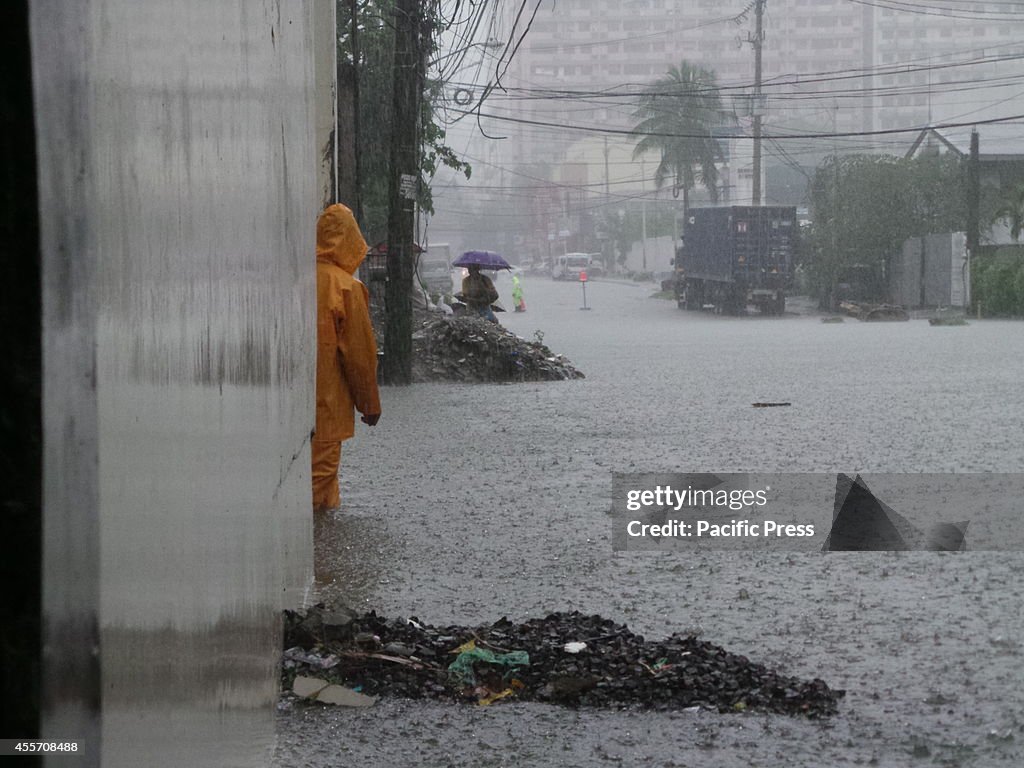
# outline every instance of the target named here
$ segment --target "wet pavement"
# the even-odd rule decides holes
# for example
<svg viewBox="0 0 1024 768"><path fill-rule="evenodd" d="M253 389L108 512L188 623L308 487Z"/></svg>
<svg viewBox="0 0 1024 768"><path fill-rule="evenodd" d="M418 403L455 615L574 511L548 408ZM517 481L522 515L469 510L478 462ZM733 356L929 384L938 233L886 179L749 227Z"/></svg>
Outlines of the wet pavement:
<svg viewBox="0 0 1024 768"><path fill-rule="evenodd" d="M885 765L1015 766L1024 764L1024 556L1015 552L759 554L694 550L688 553L612 553L609 509L612 471L743 472L1024 472L1020 374L1024 351L1024 323L989 321L939 328L920 320L892 324L823 323L815 316L726 318L680 312L673 302L649 298L655 287L593 281L587 287L587 312L578 285L528 276L523 282L529 312L502 315L503 323L528 339L542 329L546 346L569 357L588 378L574 381L501 385L433 384L383 390L384 417L344 446L342 461L343 511L318 530L320 598L391 616L416 616L429 623L471 625L575 610L603 615L653 638L687 631L788 675L822 679L847 693L835 718L809 723L781 715L571 710L542 703L500 702L486 708L385 698L367 711L285 706L278 715L277 766L479 765L557 766L626 765ZM792 402L788 408L751 408L753 402Z"/></svg>

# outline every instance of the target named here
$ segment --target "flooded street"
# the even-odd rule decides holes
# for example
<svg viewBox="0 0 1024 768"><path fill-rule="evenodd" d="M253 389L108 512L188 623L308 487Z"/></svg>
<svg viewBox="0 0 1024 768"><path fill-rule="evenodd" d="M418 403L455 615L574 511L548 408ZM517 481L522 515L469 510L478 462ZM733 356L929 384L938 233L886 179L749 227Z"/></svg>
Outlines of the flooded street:
<svg viewBox="0 0 1024 768"><path fill-rule="evenodd" d="M542 330L544 344L568 357L588 378L579 381L504 385L426 385L384 389L382 422L343 445L341 512L319 532L320 599L390 616L414 616L433 624L521 620L559 610L601 614L651 638L687 631L791 675L822 680L848 692L835 719L810 722L774 715L579 710L504 701L488 708L386 700L369 709L285 708L278 714L277 766L310 766L877 765L1016 766L1024 764L1024 557L1018 552L773 554L765 556L696 549L686 553L613 553L609 513L612 472L1023 472L1021 362L1024 358L1024 323L982 320L963 327L931 327L927 322L822 324L816 315L731 318L682 312L670 301L650 298L654 286L607 282L588 283L586 312L579 285L530 276L522 280L528 312L500 314L501 322L528 340ZM792 402L789 408L751 408L764 400ZM496 283L508 307L510 283L506 275Z"/></svg>

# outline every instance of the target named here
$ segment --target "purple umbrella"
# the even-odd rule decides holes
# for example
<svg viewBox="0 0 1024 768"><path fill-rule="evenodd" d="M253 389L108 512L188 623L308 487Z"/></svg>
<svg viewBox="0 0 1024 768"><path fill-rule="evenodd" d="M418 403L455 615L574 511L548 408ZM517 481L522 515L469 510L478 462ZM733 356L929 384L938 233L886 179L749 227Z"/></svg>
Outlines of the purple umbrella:
<svg viewBox="0 0 1024 768"><path fill-rule="evenodd" d="M507 269L511 271L511 265L501 256L495 252L487 251L466 251L457 259L453 262L453 266L460 267L468 267L472 265L478 266L482 269L491 270Z"/></svg>

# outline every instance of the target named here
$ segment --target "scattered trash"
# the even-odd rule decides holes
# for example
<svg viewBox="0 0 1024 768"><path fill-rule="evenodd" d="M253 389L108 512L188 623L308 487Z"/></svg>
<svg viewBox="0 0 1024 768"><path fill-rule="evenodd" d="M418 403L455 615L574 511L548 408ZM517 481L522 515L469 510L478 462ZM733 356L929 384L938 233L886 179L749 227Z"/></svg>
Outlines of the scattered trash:
<svg viewBox="0 0 1024 768"><path fill-rule="evenodd" d="M300 662L310 667L323 670L336 666L341 661L338 657L332 654L327 656L321 656L315 653L305 651L300 647L296 646L285 651L283 655L285 662Z"/></svg>
<svg viewBox="0 0 1024 768"><path fill-rule="evenodd" d="M934 317L929 319L929 324L933 326L965 326L969 324L965 317L961 316L944 316L942 317Z"/></svg>
<svg viewBox="0 0 1024 768"><path fill-rule="evenodd" d="M332 684L321 690L315 699L319 702L338 706L357 707L366 707L374 705L377 697L372 697L341 686Z"/></svg>
<svg viewBox="0 0 1024 768"><path fill-rule="evenodd" d="M992 741L996 741L1009 742L1014 740L1013 731L1008 728L1003 730L991 729L987 735L987 738Z"/></svg>
<svg viewBox="0 0 1024 768"><path fill-rule="evenodd" d="M791 406L791 402L756 402L751 405L757 408L778 407Z"/></svg>
<svg viewBox="0 0 1024 768"><path fill-rule="evenodd" d="M529 655L522 651L513 651L505 653L499 653L483 648L477 648L474 641L466 644L455 659L448 667L449 675L461 686L476 686L479 679L500 674L502 678L508 678L519 668L529 665Z"/></svg>
<svg viewBox="0 0 1024 768"><path fill-rule="evenodd" d="M515 688L510 687L500 692L486 696L478 701L478 704L482 706L487 706L496 701L507 697L515 693Z"/></svg>
<svg viewBox="0 0 1024 768"><path fill-rule="evenodd" d="M843 323L844 319L838 316L829 316L827 317L822 317L820 322L828 324Z"/></svg>
<svg viewBox="0 0 1024 768"><path fill-rule="evenodd" d="M352 689L321 679L302 676L297 676L292 685L292 690L295 695L322 703L340 706L359 707L372 706L376 701L375 697L365 695Z"/></svg>
<svg viewBox="0 0 1024 768"><path fill-rule="evenodd" d="M490 704L508 698L578 707L613 707L632 706L649 709L693 711L700 708L722 712L761 711L820 718L835 714L844 692L834 690L821 680L805 681L783 675L690 634L677 633L653 642L606 618L573 613L555 613L516 624L507 618L475 628L457 626L435 627L414 618L389 620L372 612L352 618L350 639L339 643L312 639L308 628L323 623L317 616L330 612L320 604L303 615L285 611L285 641L291 666L282 665L283 689L322 702L328 684L343 689L327 694L351 707L362 690L371 697L385 695ZM301 659L295 646L315 660L335 656L339 663L322 672ZM382 650L365 650L354 638L378 638ZM407 651L401 656L386 651Z"/></svg>

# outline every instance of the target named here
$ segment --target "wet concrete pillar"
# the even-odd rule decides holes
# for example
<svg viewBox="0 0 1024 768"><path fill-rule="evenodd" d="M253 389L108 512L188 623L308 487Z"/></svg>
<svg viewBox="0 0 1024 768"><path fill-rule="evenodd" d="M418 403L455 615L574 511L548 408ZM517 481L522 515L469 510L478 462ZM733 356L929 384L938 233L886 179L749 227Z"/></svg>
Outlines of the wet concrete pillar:
<svg viewBox="0 0 1024 768"><path fill-rule="evenodd" d="M73 764L114 766L259 765L270 759L282 606L300 604L312 577L309 438L314 417L315 224L325 189L316 126L316 20L322 1L180 0L32 0L30 17L41 233L43 396L43 736L83 744Z"/></svg>

